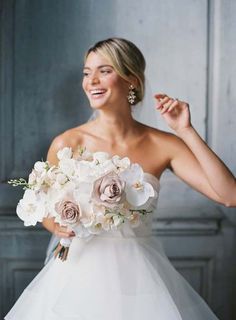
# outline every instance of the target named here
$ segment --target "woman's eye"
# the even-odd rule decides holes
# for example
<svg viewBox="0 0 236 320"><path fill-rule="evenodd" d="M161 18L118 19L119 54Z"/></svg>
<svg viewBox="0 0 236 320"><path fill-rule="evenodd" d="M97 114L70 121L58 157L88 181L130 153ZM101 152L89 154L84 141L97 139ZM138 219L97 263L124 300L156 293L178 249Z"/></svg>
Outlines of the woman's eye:
<svg viewBox="0 0 236 320"><path fill-rule="evenodd" d="M106 74L111 73L111 70L101 70L101 73Z"/></svg>
<svg viewBox="0 0 236 320"><path fill-rule="evenodd" d="M89 75L87 72L83 72L83 76L86 77Z"/></svg>

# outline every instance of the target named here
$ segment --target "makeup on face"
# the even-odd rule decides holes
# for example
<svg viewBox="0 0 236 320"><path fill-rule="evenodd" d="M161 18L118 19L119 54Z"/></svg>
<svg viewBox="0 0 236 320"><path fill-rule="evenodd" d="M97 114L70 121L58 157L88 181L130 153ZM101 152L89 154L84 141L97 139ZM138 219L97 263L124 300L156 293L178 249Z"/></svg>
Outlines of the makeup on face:
<svg viewBox="0 0 236 320"><path fill-rule="evenodd" d="M120 77L114 69L112 65L108 63L107 59L97 53L91 52L88 56L83 70L83 74L84 74L82 86L90 102L91 107L100 108L105 105L117 103L120 98L125 96L128 86L125 80Z"/></svg>

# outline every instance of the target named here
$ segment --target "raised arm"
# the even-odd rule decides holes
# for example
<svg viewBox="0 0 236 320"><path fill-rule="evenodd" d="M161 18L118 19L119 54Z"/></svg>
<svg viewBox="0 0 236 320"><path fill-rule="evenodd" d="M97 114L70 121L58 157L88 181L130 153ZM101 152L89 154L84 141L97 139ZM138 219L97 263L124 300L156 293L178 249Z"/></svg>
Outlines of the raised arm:
<svg viewBox="0 0 236 320"><path fill-rule="evenodd" d="M223 162L208 146L202 139L190 123L190 116L189 107L187 103L177 100L172 99L165 95L160 94L156 96L158 102L157 109L158 109L167 123L176 133L178 137L173 136L170 140L172 140L171 145L170 167L175 174L195 189L213 200L228 207L236 207L236 180L234 176Z"/></svg>

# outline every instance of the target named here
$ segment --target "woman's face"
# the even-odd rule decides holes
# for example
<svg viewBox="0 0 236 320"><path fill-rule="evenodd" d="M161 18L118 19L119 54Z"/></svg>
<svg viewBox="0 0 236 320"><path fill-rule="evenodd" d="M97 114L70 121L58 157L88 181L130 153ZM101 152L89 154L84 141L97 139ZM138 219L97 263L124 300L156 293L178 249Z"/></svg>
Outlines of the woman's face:
<svg viewBox="0 0 236 320"><path fill-rule="evenodd" d="M121 104L128 104L127 97L129 89L129 83L120 77L116 72L111 64L107 59L100 55L92 51L87 57L83 72L84 74L82 85L85 92L89 100L91 107L97 109L113 106L121 106Z"/></svg>

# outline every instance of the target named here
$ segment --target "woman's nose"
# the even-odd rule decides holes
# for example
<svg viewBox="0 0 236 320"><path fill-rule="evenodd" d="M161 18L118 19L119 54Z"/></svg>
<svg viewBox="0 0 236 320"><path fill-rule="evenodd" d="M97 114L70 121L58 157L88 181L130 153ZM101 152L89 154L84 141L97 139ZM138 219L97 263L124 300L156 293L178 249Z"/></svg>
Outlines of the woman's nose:
<svg viewBox="0 0 236 320"><path fill-rule="evenodd" d="M99 79L97 75L96 74L92 74L90 78L91 79L89 79L91 84L95 84L99 82Z"/></svg>

